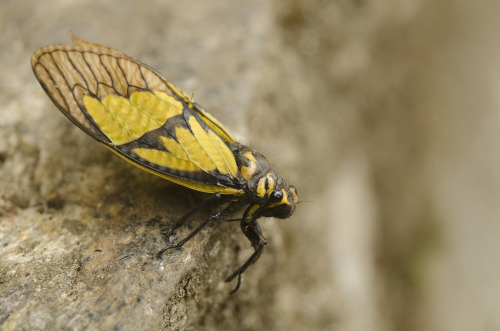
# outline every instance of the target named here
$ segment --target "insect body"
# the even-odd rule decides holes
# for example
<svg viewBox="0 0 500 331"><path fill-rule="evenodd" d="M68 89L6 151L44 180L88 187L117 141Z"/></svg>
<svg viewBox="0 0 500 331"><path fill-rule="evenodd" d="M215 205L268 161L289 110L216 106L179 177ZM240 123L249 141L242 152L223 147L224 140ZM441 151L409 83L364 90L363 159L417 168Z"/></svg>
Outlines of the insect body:
<svg viewBox="0 0 500 331"><path fill-rule="evenodd" d="M230 281L238 276L237 286L231 293L236 292L241 282L241 274L258 259L267 242L261 233L257 220L261 217L287 218L292 215L298 202L296 188L287 185L278 172L273 169L262 154L237 142L231 133L216 119L152 68L114 49L82 40L72 35L75 46L52 45L41 48L32 55L31 63L36 77L47 94L66 117L88 134L124 159L149 172L194 190L213 194L212 200L224 195L233 196L235 202L225 209L209 217L187 237L175 245L165 247L158 255L171 248L179 248L204 226L229 211L235 203L248 205L240 221L241 229L256 251L242 266L225 280ZM177 221L176 229L191 213Z"/></svg>

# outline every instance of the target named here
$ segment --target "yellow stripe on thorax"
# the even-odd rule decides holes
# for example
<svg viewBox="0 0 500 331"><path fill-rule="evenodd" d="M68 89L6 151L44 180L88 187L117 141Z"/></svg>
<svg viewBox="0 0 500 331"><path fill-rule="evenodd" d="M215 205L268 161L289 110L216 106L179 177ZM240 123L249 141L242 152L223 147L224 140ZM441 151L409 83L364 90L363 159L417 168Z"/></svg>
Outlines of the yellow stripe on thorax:
<svg viewBox="0 0 500 331"><path fill-rule="evenodd" d="M255 158L252 153L253 152L248 151L242 155L247 158L250 162L250 166L241 166L240 171L243 177L248 180L251 179L257 167L257 162Z"/></svg>

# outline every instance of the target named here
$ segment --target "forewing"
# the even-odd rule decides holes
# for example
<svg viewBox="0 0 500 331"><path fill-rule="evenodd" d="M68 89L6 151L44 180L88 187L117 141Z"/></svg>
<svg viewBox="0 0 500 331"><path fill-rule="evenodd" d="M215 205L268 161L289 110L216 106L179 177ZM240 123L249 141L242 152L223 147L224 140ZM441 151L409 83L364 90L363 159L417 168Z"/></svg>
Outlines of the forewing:
<svg viewBox="0 0 500 331"><path fill-rule="evenodd" d="M154 70L138 61L131 58L119 51L73 37L77 46L49 46L39 49L32 57L32 66L36 77L51 99L66 116L90 135L129 161L144 169L180 184L203 192L218 192L230 194L241 194L242 190L237 186L238 171L234 157L228 147L233 140L231 135L218 128L220 123L206 112L195 109L189 98Z"/></svg>

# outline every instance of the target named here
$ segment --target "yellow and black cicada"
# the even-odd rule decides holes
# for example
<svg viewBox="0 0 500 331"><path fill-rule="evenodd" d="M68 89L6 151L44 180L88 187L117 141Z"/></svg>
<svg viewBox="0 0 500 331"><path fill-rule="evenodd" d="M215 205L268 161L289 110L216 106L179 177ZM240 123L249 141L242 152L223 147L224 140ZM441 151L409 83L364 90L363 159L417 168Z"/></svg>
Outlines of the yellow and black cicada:
<svg viewBox="0 0 500 331"><path fill-rule="evenodd" d="M286 185L280 174L273 168L262 154L237 142L233 135L216 119L152 68L114 49L82 40L72 35L75 46L50 45L37 50L31 58L33 72L47 94L65 116L93 138L129 162L149 172L194 190L212 194L211 201L228 194L234 198L228 207L210 216L188 236L176 244L165 247L158 254L159 258L167 249L179 248L210 222L233 210L235 204L248 206L239 220L243 233L250 241L255 250L247 262L226 279L227 283L238 276L237 286L231 293L236 293L241 283L241 274L258 259L267 243L257 222L260 217L288 218L292 215L298 202L296 188ZM192 212L177 221L174 230L182 224Z"/></svg>

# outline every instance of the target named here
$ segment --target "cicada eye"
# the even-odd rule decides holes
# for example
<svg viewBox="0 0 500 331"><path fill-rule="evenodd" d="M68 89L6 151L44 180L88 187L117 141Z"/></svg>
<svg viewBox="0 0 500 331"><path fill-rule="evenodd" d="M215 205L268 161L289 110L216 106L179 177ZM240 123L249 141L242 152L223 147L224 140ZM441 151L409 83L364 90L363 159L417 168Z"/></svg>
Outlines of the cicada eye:
<svg viewBox="0 0 500 331"><path fill-rule="evenodd" d="M269 197L270 202L272 203L276 203L280 202L283 198L283 192L280 190L276 190L272 191Z"/></svg>

